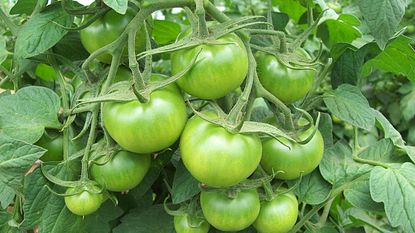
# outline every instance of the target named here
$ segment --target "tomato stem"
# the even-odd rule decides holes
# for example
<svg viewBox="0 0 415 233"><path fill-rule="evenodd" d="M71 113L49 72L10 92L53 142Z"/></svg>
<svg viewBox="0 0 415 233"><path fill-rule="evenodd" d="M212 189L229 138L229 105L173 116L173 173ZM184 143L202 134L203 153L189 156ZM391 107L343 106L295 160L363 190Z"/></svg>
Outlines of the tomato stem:
<svg viewBox="0 0 415 233"><path fill-rule="evenodd" d="M204 6L204 0L195 0L196 6L195 14L198 16L198 34L199 38L204 39L208 37L209 33L208 28L206 22L206 17Z"/></svg>

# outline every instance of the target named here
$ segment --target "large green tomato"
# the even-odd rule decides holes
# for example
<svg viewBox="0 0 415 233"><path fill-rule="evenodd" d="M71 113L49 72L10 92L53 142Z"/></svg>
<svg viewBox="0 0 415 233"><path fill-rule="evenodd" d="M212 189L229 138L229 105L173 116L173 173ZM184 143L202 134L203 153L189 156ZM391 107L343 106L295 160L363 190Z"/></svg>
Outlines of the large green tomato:
<svg viewBox="0 0 415 233"><path fill-rule="evenodd" d="M206 99L214 99L222 97L239 87L247 75L248 67L248 58L245 46L236 34L229 34L211 42L224 44L220 45L214 45L204 44L191 48L183 49L173 53L171 57L172 73L176 74L182 71L190 65L197 53L201 50L196 62L190 71L176 82L185 91L190 94L199 98Z"/></svg>
<svg viewBox="0 0 415 233"><path fill-rule="evenodd" d="M210 224L221 231L239 231L244 229L251 225L256 219L260 211L260 203L259 196L255 188L251 190L245 190L238 192L235 198L231 199L225 192L217 191L202 191L200 197L201 208L205 217Z"/></svg>
<svg viewBox="0 0 415 233"><path fill-rule="evenodd" d="M46 133L39 139L39 141L35 144L48 150L46 152L40 159L45 162L50 161L61 161L63 158L63 135L58 133L52 132L53 131Z"/></svg>
<svg viewBox="0 0 415 233"><path fill-rule="evenodd" d="M94 193L95 192L99 192L100 188L94 185L92 188L93 193L87 190L83 190L80 194L75 188L68 188L65 194L68 194L64 198L65 203L68 209L73 213L77 215L82 216L88 215L94 212L99 209L104 200L104 194Z"/></svg>
<svg viewBox="0 0 415 233"><path fill-rule="evenodd" d="M257 52L256 56L258 77L263 87L286 104L291 103L301 99L306 95L312 86L314 78L315 71L311 70L296 70L286 67L278 61L276 57L272 55L261 52Z"/></svg>
<svg viewBox="0 0 415 233"><path fill-rule="evenodd" d="M265 170L269 173L280 171L284 173L277 173L276 178L287 180L295 179L303 175L305 175L313 171L319 164L322 158L324 150L324 142L321 134L317 129L317 131L311 140L304 145L292 142L284 138L280 138L280 141L272 138L265 139L262 143L263 149L261 164ZM305 140L312 132L314 128L310 128L299 136L301 140Z"/></svg>
<svg viewBox="0 0 415 233"><path fill-rule="evenodd" d="M176 85L172 84L162 89L157 90L151 93L149 101L145 103L141 103L137 100L128 102L108 102L103 104L102 115L105 127L110 135L120 146L129 151L144 154L159 151L168 147L174 143L179 137L187 121L186 106L179 90ZM153 75L152 80L166 79L163 75Z"/></svg>
<svg viewBox="0 0 415 233"><path fill-rule="evenodd" d="M295 224L298 216L298 202L295 196L292 192L287 193L275 196L271 201L261 201L261 207L260 212L256 220L253 225L258 232L259 233L285 233L289 231Z"/></svg>
<svg viewBox="0 0 415 233"><path fill-rule="evenodd" d="M135 10L129 8L124 16L120 14L111 9L100 18L95 21L90 25L84 29L80 30L80 36L81 42L87 51L91 53L109 44L117 39L125 29L128 24L136 14ZM137 32L135 40L136 48L136 52L140 52L144 50L146 43L146 38L144 30L144 26L142 29ZM97 57L98 60L105 63L110 64L112 58L110 54L104 54ZM128 54L127 47L124 47L124 54Z"/></svg>
<svg viewBox="0 0 415 233"><path fill-rule="evenodd" d="M255 170L260 162L262 150L261 141L257 136L253 136L241 134L234 134L229 132L224 128L213 124L204 120L198 116L194 116L188 122L181 137L180 143L180 147L182 159L185 166L196 179L205 184L212 187L228 187L236 184L250 176ZM215 113L209 112L206 114L211 117L215 117Z"/></svg>
<svg viewBox="0 0 415 233"><path fill-rule="evenodd" d="M103 156L96 160L97 164L92 164L90 171L92 176L96 181L102 185L108 190L117 192L126 191L131 189L138 185L142 180L149 169L151 163L151 159L150 155L144 155L136 154L126 151L119 151L109 162L107 157Z"/></svg>
<svg viewBox="0 0 415 233"><path fill-rule="evenodd" d="M176 232L179 233L208 233L209 231L210 226L208 222L204 221L199 223L197 223L201 225L192 226L189 221L189 216L187 215L177 215L179 216L174 216L174 227Z"/></svg>

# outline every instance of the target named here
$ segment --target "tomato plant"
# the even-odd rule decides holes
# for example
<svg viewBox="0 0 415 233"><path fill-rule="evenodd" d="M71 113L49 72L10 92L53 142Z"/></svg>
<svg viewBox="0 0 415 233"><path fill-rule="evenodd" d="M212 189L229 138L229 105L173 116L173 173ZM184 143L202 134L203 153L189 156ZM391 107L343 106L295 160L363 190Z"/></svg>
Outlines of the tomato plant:
<svg viewBox="0 0 415 233"><path fill-rule="evenodd" d="M186 68L191 62L197 53L200 53L193 68L185 75L177 81L178 85L186 92L194 96L205 99L216 99L224 96L241 85L248 71L248 60L245 46L241 40L234 34L229 34L211 42L213 44L204 44L192 48L180 50L173 53L171 57L172 73L177 74Z"/></svg>
<svg viewBox="0 0 415 233"><path fill-rule="evenodd" d="M180 145L182 159L185 166L193 176L201 182L209 186L216 187L226 187L234 185L245 179L253 173L260 161L262 148L258 137L239 134L233 134L227 131L223 128L210 123L197 116L193 116L188 122L181 136ZM208 113L212 116L214 113Z"/></svg>
<svg viewBox="0 0 415 233"><path fill-rule="evenodd" d="M275 196L272 200L268 201L267 200L261 201L261 208L258 217L253 225L259 233L285 233L289 231L294 225L298 217L298 202L296 196L291 192L280 194Z"/></svg>
<svg viewBox="0 0 415 233"><path fill-rule="evenodd" d="M80 31L80 37L82 44L89 53L92 53L97 50L109 44L117 39L121 34L134 16L136 12L133 8L129 8L125 14L120 14L113 10L110 10L101 17L84 29ZM146 42L145 32L142 28L139 32L138 30L135 40L135 49L139 52L144 50ZM104 54L97 57L98 60L105 63L111 63L111 56L108 54Z"/></svg>
<svg viewBox="0 0 415 233"><path fill-rule="evenodd" d="M229 231L246 233L277 232L414 232L415 180L415 127L414 16L415 2L389 1L384 0L270 1L248 0L190 0L88 1L84 0L44 1L8 0L0 3L0 232L118 233L123 232L205 232L217 233Z"/></svg>
<svg viewBox="0 0 415 233"><path fill-rule="evenodd" d="M108 190L117 192L126 191L131 189L138 185L142 180L150 167L151 159L149 155L140 155L125 151L120 151L113 156L113 158L109 159L106 157L101 157L97 159L96 163L91 166L91 174L94 179Z"/></svg>
<svg viewBox="0 0 415 233"><path fill-rule="evenodd" d="M119 144L125 149L137 153L149 153L159 151L166 148L175 142L179 137L183 129L187 119L185 104L181 95L176 86L172 85L164 89L155 91L151 94L150 99L147 103L141 103L138 101L134 101L122 103L115 102L105 103L103 107L103 118L104 124L109 133L114 139ZM162 79L162 76L153 76L153 79Z"/></svg>
<svg viewBox="0 0 415 233"><path fill-rule="evenodd" d="M260 52L256 55L257 59L257 64L258 76L263 86L274 95L282 101L286 103L291 103L301 99L306 95L312 86L315 74L314 70L300 69L293 69L286 67L273 55L268 54Z"/></svg>
<svg viewBox="0 0 415 233"><path fill-rule="evenodd" d="M260 203L258 194L256 190L244 190L236 193L234 197L229 197L226 193L218 191L214 192L202 192L200 196L201 207L204 215L208 222L217 229L224 231L238 231L246 228L253 223L258 216L260 209Z"/></svg>
<svg viewBox="0 0 415 233"><path fill-rule="evenodd" d="M99 209L104 199L103 195L98 193L101 190L96 186L92 186L91 190L85 189L86 190L81 190L74 188L68 188L65 194L68 195L64 198L66 206L71 212L77 215L84 216L88 215L93 213Z"/></svg>

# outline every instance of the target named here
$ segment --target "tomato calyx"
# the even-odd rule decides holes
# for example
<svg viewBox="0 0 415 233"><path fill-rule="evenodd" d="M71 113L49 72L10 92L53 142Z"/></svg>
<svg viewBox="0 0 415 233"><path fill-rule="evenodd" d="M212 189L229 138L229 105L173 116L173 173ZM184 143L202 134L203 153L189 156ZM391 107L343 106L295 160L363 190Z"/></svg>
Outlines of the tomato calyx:
<svg viewBox="0 0 415 233"><path fill-rule="evenodd" d="M169 208L168 204L167 206L167 201L170 197L171 196L167 196L163 203L165 211L170 215L176 217L182 217L182 216L186 218L189 226L192 228L198 228L202 226L206 221L206 220L203 215L202 211L199 204L199 199L197 196L192 198L191 200L185 202L180 204L179 208L175 210Z"/></svg>

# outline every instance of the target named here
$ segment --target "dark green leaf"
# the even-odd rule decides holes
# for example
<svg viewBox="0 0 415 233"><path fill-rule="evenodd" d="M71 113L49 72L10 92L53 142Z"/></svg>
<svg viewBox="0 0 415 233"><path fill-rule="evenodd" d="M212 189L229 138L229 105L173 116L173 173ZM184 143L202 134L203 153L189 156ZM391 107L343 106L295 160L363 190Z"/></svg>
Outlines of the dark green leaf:
<svg viewBox="0 0 415 233"><path fill-rule="evenodd" d="M6 195L0 197L7 198L10 194L10 190L17 194L22 194L23 188L22 181L26 172L36 160L37 160L45 153L45 149L32 145L28 144L24 142L16 140L0 134L0 186L8 188L2 188L3 191L6 190ZM8 202L11 200L5 199L6 200L0 199L0 202Z"/></svg>
<svg viewBox="0 0 415 233"><path fill-rule="evenodd" d="M121 224L112 231L115 233L147 233L151 232L164 233L174 233L175 231L173 225L173 217L168 215L165 211L163 205L155 205L151 207L146 209L135 209L131 211L125 216L121 220Z"/></svg>
<svg viewBox="0 0 415 233"><path fill-rule="evenodd" d="M0 134L4 134L17 139L32 143L38 141L43 134L45 128L60 128L61 125L58 120L58 113L60 106L60 100L57 94L51 90L43 87L32 86L23 88L17 91L16 94L4 96L0 98Z"/></svg>
<svg viewBox="0 0 415 233"><path fill-rule="evenodd" d="M375 122L375 118L372 109L371 109L367 100L358 88L354 86L346 84L343 84L334 91L327 93L324 97L324 101L329 110L340 119L353 125L364 129L369 130L373 128Z"/></svg>
<svg viewBox="0 0 415 233"><path fill-rule="evenodd" d="M272 12L272 22L275 30L282 31L284 31L286 26L287 25L289 21L289 17L287 14L278 12Z"/></svg>
<svg viewBox="0 0 415 233"><path fill-rule="evenodd" d="M358 225L365 225L369 226L379 232L384 233L392 233L392 231L390 231L381 227L382 224L383 226L383 222L370 216L364 211L360 209L355 208L351 208L347 210L347 214L348 216L353 222L354 223Z"/></svg>
<svg viewBox="0 0 415 233"><path fill-rule="evenodd" d="M324 141L324 148L327 148L332 146L333 144L333 126L331 118L329 114L325 113L321 113L320 121L319 126L319 130L323 137Z"/></svg>
<svg viewBox="0 0 415 233"><path fill-rule="evenodd" d="M412 39L402 35L395 39L386 47L384 51L374 58L375 59L370 60L364 64L362 74L367 77L373 70L378 69L386 72L390 72L406 76L410 81L415 81L415 52L410 43L411 43Z"/></svg>
<svg viewBox="0 0 415 233"><path fill-rule="evenodd" d="M363 36L357 27L356 22L357 21L358 26L360 23L358 19L351 15L346 15L342 14L336 19L329 19L319 26L318 31L318 35L322 38L326 45L330 48L337 43L349 43L357 38Z"/></svg>
<svg viewBox="0 0 415 233"><path fill-rule="evenodd" d="M331 190L331 185L326 181L323 178L318 170L314 170L312 173L305 176L301 178L301 181L295 191L296 195L298 196L299 202L304 202L311 205L316 205L324 202L328 196ZM292 181L289 185L293 185L298 181Z"/></svg>
<svg viewBox="0 0 415 233"><path fill-rule="evenodd" d="M10 13L11 15L18 14L23 14L30 15L33 11L38 1L36 0L20 0L11 8ZM44 1L46 0L42 0L40 1Z"/></svg>
<svg viewBox="0 0 415 233"><path fill-rule="evenodd" d="M401 226L404 232L415 232L415 165L411 163L404 163L400 168L391 168L387 169L382 167L377 167L370 172L370 189L372 197L375 201L384 203L386 215L388 219L393 227Z"/></svg>
<svg viewBox="0 0 415 233"><path fill-rule="evenodd" d="M103 0L104 3L108 6L113 9L118 13L121 14L125 14L127 10L128 6L128 0Z"/></svg>
<svg viewBox="0 0 415 233"><path fill-rule="evenodd" d="M369 28L377 43L382 49L385 47L389 39L394 35L398 28L401 20L405 12L406 0L362 0L357 2L362 13L364 20Z"/></svg>
<svg viewBox="0 0 415 233"><path fill-rule="evenodd" d="M182 162L178 162L175 173L172 188L172 200L173 204L177 204L185 201L190 199L194 196L200 192L199 183L187 170Z"/></svg>
<svg viewBox="0 0 415 233"><path fill-rule="evenodd" d="M63 28L72 26L73 17L65 12L61 7L61 3L50 6L45 10L35 15L26 22L19 31L15 46L15 54L16 58L28 58L42 53L49 49L57 43L67 32L67 30Z"/></svg>
<svg viewBox="0 0 415 233"><path fill-rule="evenodd" d="M89 54L82 45L80 39L79 33L77 32L70 32L67 34L54 46L53 51L56 53L73 61L77 61L86 59L89 55Z"/></svg>
<svg viewBox="0 0 415 233"><path fill-rule="evenodd" d="M179 24L170 21L162 20L154 20L153 23L154 23L154 27L152 33L152 35L157 43L157 44L162 45L164 45L172 42L176 40L177 37L181 31L181 28Z"/></svg>

